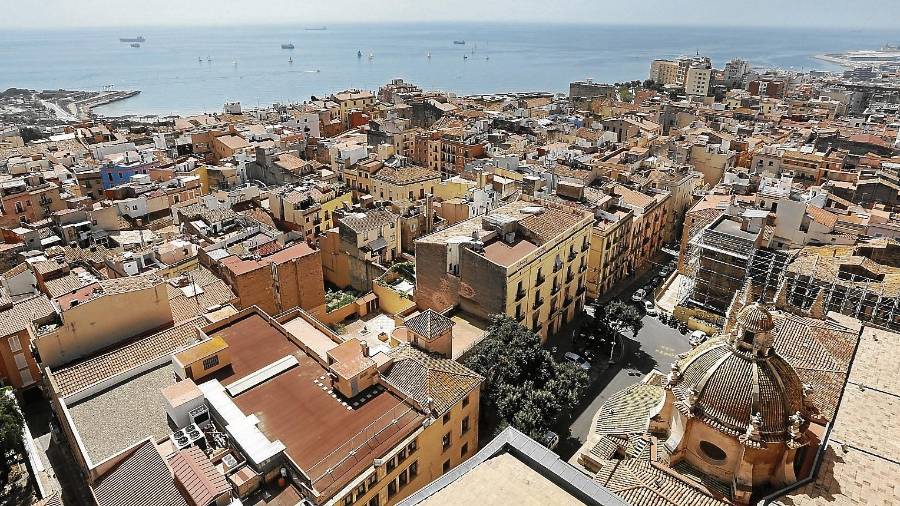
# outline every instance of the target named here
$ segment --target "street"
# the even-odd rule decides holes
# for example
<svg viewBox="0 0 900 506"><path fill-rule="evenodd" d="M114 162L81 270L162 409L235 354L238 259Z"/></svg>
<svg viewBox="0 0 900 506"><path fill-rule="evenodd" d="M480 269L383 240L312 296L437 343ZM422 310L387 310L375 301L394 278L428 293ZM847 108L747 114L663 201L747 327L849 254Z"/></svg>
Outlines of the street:
<svg viewBox="0 0 900 506"><path fill-rule="evenodd" d="M565 459L570 458L587 438L594 417L601 406L611 395L637 382L650 371L657 369L665 373L678 354L690 350L689 337L661 322L656 317L644 316L642 320L643 326L636 338L626 339L624 358L606 369L606 363L595 363L590 375L590 384L582 402L569 417L563 417L556 429L562 439L556 451ZM658 274L659 268L658 265L633 278L630 283L624 283L613 292L601 298L602 303L616 297L630 302L630 295ZM572 330L578 328L587 316L582 315L556 336L551 344L557 351L558 356L572 349Z"/></svg>

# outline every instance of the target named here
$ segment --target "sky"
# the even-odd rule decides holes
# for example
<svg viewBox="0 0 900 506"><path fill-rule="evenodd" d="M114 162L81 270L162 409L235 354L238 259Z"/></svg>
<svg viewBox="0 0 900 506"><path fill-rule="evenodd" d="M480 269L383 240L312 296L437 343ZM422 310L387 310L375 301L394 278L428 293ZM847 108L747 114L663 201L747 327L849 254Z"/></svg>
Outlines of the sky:
<svg viewBox="0 0 900 506"><path fill-rule="evenodd" d="M39 0L28 2L0 0L0 30L38 28L81 28L93 27L323 23L354 22L496 22L583 23L650 25L810 27L839 28L896 28L900 13L900 0L556 0L199 0ZM18 4L16 8L1 8L7 2Z"/></svg>

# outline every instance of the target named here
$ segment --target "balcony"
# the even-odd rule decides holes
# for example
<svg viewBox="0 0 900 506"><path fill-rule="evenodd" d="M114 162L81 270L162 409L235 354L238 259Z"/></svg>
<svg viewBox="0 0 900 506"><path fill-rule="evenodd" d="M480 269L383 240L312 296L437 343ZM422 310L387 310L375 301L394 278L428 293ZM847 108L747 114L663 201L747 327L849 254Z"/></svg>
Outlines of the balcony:
<svg viewBox="0 0 900 506"><path fill-rule="evenodd" d="M533 309L537 309L543 305L544 301L544 299L543 298L539 298L535 300L533 304Z"/></svg>
<svg viewBox="0 0 900 506"><path fill-rule="evenodd" d="M567 295L564 300L564 302L563 306L566 307L570 306L574 299Z"/></svg>
<svg viewBox="0 0 900 506"><path fill-rule="evenodd" d="M535 286L540 286L545 280L546 279L545 276L539 274L536 279L535 284Z"/></svg>
<svg viewBox="0 0 900 506"><path fill-rule="evenodd" d="M586 243L582 245L581 252L585 252L589 251L590 247L590 243Z"/></svg>
<svg viewBox="0 0 900 506"><path fill-rule="evenodd" d="M526 293L524 289L518 289L515 295L515 301L519 301L523 298L525 297Z"/></svg>
<svg viewBox="0 0 900 506"><path fill-rule="evenodd" d="M580 295L584 293L585 291L585 287L586 286L582 285L578 287L576 291L576 295Z"/></svg>
<svg viewBox="0 0 900 506"><path fill-rule="evenodd" d="M553 269L553 273L555 273L562 269L562 265L563 265L561 261L555 263Z"/></svg>
<svg viewBox="0 0 900 506"><path fill-rule="evenodd" d="M551 295L553 295L559 292L560 288L561 285L557 284L554 284L551 289Z"/></svg>
<svg viewBox="0 0 900 506"><path fill-rule="evenodd" d="M586 264L583 264L579 266L578 272L581 273L585 272L587 269L587 268Z"/></svg>
<svg viewBox="0 0 900 506"><path fill-rule="evenodd" d="M576 259L577 257L577 253L573 250L569 252L568 259L570 262Z"/></svg>
<svg viewBox="0 0 900 506"><path fill-rule="evenodd" d="M565 280L566 283L569 283L574 280L574 274L570 271L568 271Z"/></svg>
<svg viewBox="0 0 900 506"><path fill-rule="evenodd" d="M519 322L521 322L524 320L525 316L525 314L523 313L517 313L515 316L515 320Z"/></svg>

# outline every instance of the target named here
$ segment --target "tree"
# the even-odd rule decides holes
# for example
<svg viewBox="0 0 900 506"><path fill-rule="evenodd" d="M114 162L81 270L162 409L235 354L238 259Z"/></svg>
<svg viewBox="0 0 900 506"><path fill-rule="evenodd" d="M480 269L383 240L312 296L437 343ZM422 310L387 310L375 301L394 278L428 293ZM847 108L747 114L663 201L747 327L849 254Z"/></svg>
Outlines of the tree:
<svg viewBox="0 0 900 506"><path fill-rule="evenodd" d="M493 315L486 336L477 346L466 362L467 366L486 378L481 398L482 419L494 435L510 424L536 440L542 440L562 414L574 408L580 401L587 387L588 377L584 371L569 363L556 361L549 350L542 347L539 336L518 324L515 320L505 315Z"/></svg>
<svg viewBox="0 0 900 506"><path fill-rule="evenodd" d="M595 353L599 356L612 356L612 347L618 338L619 333L629 329L635 337L642 328L642 312L632 304L617 299L597 308L593 319L591 336L586 344Z"/></svg>
<svg viewBox="0 0 900 506"><path fill-rule="evenodd" d="M24 420L16 402L15 397L10 394L8 390L0 390L0 449L4 462L4 466L8 466L9 460L5 457L10 450L20 450L22 443Z"/></svg>

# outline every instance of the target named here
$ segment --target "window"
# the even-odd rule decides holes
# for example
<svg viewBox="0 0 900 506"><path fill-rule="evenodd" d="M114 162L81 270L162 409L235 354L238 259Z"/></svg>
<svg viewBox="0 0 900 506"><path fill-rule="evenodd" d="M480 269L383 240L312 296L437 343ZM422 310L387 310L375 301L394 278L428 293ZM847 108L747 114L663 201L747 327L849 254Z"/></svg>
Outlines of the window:
<svg viewBox="0 0 900 506"><path fill-rule="evenodd" d="M461 459L462 457L463 459L468 452L468 443L464 443L461 448L460 455Z"/></svg>
<svg viewBox="0 0 900 506"><path fill-rule="evenodd" d="M720 462L725 461L728 455L720 448L714 444L707 441L700 441L699 448L704 457L710 460Z"/></svg>
<svg viewBox="0 0 900 506"><path fill-rule="evenodd" d="M409 475L410 480L414 479L417 475L418 469L418 465L417 461L414 461L409 467L408 469Z"/></svg>
<svg viewBox="0 0 900 506"><path fill-rule="evenodd" d="M396 467L396 456L390 458L387 464L387 472L389 472L393 471Z"/></svg>
<svg viewBox="0 0 900 506"><path fill-rule="evenodd" d="M366 493L366 486L365 482L359 484L356 491L357 497L360 497Z"/></svg>
<svg viewBox="0 0 900 506"><path fill-rule="evenodd" d="M417 442L414 438L414 440L410 442L407 446L407 450L409 454L411 454L416 451L417 447Z"/></svg>
<svg viewBox="0 0 900 506"><path fill-rule="evenodd" d="M352 493L344 497L343 503L345 506L349 506L352 505L353 501L353 498Z"/></svg>
<svg viewBox="0 0 900 506"><path fill-rule="evenodd" d="M397 462L398 464L404 461L407 456L407 452L405 448L400 450L397 454Z"/></svg>
<svg viewBox="0 0 900 506"><path fill-rule="evenodd" d="M449 471L450 469L450 461L449 459L443 463L443 471L441 472L445 473Z"/></svg>
<svg viewBox="0 0 900 506"><path fill-rule="evenodd" d="M443 436L442 441L442 448L445 452L450 446L451 442L451 434L448 432Z"/></svg>
<svg viewBox="0 0 900 506"><path fill-rule="evenodd" d="M17 352L22 350L21 345L18 336L10 336L8 339L9 347L12 352Z"/></svg>
<svg viewBox="0 0 900 506"><path fill-rule="evenodd" d="M388 485L387 489L388 491L388 497L389 499L393 497L397 492L397 488L396 481L391 481Z"/></svg>
<svg viewBox="0 0 900 506"><path fill-rule="evenodd" d="M214 355L203 360L203 366L205 370L210 369L218 365L219 363L219 359L218 355Z"/></svg>
<svg viewBox="0 0 900 506"><path fill-rule="evenodd" d="M462 407L464 408L468 406L470 402L470 395L468 395L463 399L462 403Z"/></svg>
<svg viewBox="0 0 900 506"><path fill-rule="evenodd" d="M379 506L379 495L375 495L369 500L368 505L369 506Z"/></svg>
<svg viewBox="0 0 900 506"><path fill-rule="evenodd" d="M398 481L400 489L401 488L405 486L408 482L408 477L407 470L403 470L398 476Z"/></svg>
<svg viewBox="0 0 900 506"><path fill-rule="evenodd" d="M447 424L450 420L451 417L450 413L446 413L443 417L443 424Z"/></svg>
<svg viewBox="0 0 900 506"><path fill-rule="evenodd" d="M24 207L22 203L22 202L17 201L16 203L15 201L15 207L16 213L20 213L24 212Z"/></svg>
<svg viewBox="0 0 900 506"><path fill-rule="evenodd" d="M463 418L461 426L461 434L466 434L469 430L470 426L469 421L469 417L467 416Z"/></svg>

